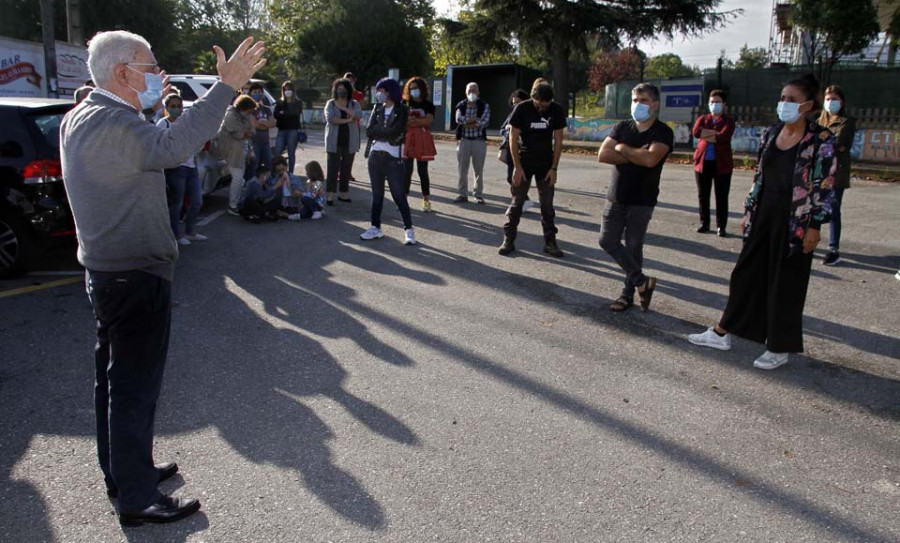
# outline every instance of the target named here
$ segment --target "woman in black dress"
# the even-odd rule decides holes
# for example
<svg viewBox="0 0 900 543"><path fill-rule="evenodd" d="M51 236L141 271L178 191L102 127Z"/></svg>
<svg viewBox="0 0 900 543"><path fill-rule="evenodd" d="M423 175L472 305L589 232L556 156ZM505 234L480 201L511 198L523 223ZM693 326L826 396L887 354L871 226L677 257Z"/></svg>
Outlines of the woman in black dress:
<svg viewBox="0 0 900 543"><path fill-rule="evenodd" d="M766 344L767 350L753 364L759 369L774 369L788 362L790 353L803 352L802 319L814 250L820 241L820 226L830 220L837 166L835 139L831 132L804 116L819 109L819 88L814 76L808 75L784 85L778 107L780 123L768 129L762 140L757 171L750 193L745 201L745 215L742 222L745 244L731 277L728 302L719 323L704 332L687 336L691 343L723 350L731 349L731 334Z"/></svg>

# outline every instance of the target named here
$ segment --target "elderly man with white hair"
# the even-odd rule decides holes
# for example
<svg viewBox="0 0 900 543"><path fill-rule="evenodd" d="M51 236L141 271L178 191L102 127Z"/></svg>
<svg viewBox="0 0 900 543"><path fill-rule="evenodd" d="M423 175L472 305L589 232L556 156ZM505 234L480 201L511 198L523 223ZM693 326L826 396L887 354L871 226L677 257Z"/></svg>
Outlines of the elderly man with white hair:
<svg viewBox="0 0 900 543"><path fill-rule="evenodd" d="M480 99L480 91L477 83L471 82L466 85L466 98L458 103L455 107L457 127L456 131L458 167L458 196L454 199L454 203L463 203L468 201L468 180L469 162L473 166L475 178L473 195L477 204L484 204L483 193L483 171L487 148L487 135L486 130L490 121L490 107L488 103Z"/></svg>
<svg viewBox="0 0 900 543"><path fill-rule="evenodd" d="M109 496L118 498L119 521L125 526L176 521L200 510L199 500L164 496L156 489L159 482L175 474L179 468L173 463L153 465L153 425L167 354L171 316L171 286L178 249L169 221L163 169L177 166L215 134L234 95L265 62L263 44L246 38L229 60L219 46L214 47L220 80L169 130L146 122L138 113L158 102L167 85L149 45L143 37L124 31L99 32L88 44L88 67L97 88L65 116L60 129L61 157L65 184L76 225L79 261L86 269L86 285L97 323L95 399L98 456Z"/></svg>

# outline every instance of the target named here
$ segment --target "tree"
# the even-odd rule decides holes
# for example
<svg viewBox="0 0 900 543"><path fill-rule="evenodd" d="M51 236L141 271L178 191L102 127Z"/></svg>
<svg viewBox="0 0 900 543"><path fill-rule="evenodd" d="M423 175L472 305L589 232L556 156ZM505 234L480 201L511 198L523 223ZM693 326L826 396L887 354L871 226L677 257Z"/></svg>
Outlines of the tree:
<svg viewBox="0 0 900 543"><path fill-rule="evenodd" d="M620 81L639 78L641 73L642 53L632 47L618 51L603 51L597 54L589 70L589 85L591 90L595 92L604 92L606 85Z"/></svg>
<svg viewBox="0 0 900 543"><path fill-rule="evenodd" d="M340 3L331 3L327 9L313 15L309 21L304 23L297 35L297 46L300 61L312 62L319 70L318 76L336 76L348 70L354 71L361 84L374 82L387 74L389 68L397 67L405 74L427 75L431 70L431 62L424 34L421 28L405 18L405 12L392 0L345 0Z"/></svg>
<svg viewBox="0 0 900 543"><path fill-rule="evenodd" d="M734 67L737 69L748 70L765 68L768 64L768 52L764 47L751 48L745 43L740 50L739 57Z"/></svg>
<svg viewBox="0 0 900 543"><path fill-rule="evenodd" d="M515 61L514 49L509 40L498 34L484 15L469 10L460 12L457 20L443 18L437 20L432 33L431 46L431 55L434 62L434 71L436 75L445 75L448 65L481 64Z"/></svg>
<svg viewBox="0 0 900 543"><path fill-rule="evenodd" d="M828 84L833 67L843 56L861 51L878 36L879 28L876 8L871 0L794 0L793 5L793 22L806 33L803 45L803 51L807 64L814 66L820 82Z"/></svg>
<svg viewBox="0 0 900 543"><path fill-rule="evenodd" d="M573 52L587 50L589 40L600 40L609 44L618 44L623 37L633 42L646 37L672 37L676 34L697 35L720 27L742 11L715 12L722 0L599 0L574 2L567 0L474 0L475 10L485 14L493 24L492 27L513 37L519 45L540 48L551 57L553 69L553 82L560 105L567 109L569 88L569 62Z"/></svg>
<svg viewBox="0 0 900 543"><path fill-rule="evenodd" d="M672 53L667 53L650 58L647 62L644 77L646 79L666 79L672 77L687 76L696 75L693 67L684 65L680 56Z"/></svg>

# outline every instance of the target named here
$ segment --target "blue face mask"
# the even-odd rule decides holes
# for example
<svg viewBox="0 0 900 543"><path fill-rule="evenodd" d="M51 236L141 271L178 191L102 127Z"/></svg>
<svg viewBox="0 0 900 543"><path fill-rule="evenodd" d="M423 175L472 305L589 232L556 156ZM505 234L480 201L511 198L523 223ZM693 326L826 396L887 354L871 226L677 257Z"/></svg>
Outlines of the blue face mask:
<svg viewBox="0 0 900 543"><path fill-rule="evenodd" d="M421 91L417 89L412 89L410 92L410 96L415 99L419 99L421 95Z"/></svg>
<svg viewBox="0 0 900 543"><path fill-rule="evenodd" d="M377 103L386 103L387 99L387 97L385 93L380 91L376 93L375 98Z"/></svg>
<svg viewBox="0 0 900 543"><path fill-rule="evenodd" d="M163 94L163 79L161 75L154 73L144 73L134 69L128 66L128 68L139 73L143 73L146 90L141 92L131 87L129 87L137 93L140 103L143 109L149 109L154 107L160 100Z"/></svg>
<svg viewBox="0 0 900 543"><path fill-rule="evenodd" d="M258 102L262 100L264 96L262 93L255 93L251 94L251 96L254 100Z"/></svg>
<svg viewBox="0 0 900 543"><path fill-rule="evenodd" d="M791 124L797 121L800 117L799 107L802 105L797 103L780 101L777 107L777 113L780 120L786 124Z"/></svg>
<svg viewBox="0 0 900 543"><path fill-rule="evenodd" d="M824 106L827 112L831 114L836 114L840 112L842 105L841 100L825 100Z"/></svg>
<svg viewBox="0 0 900 543"><path fill-rule="evenodd" d="M644 122L650 119L652 115L650 110L650 106L646 104L640 103L632 103L631 110L632 115L633 119L637 122Z"/></svg>
<svg viewBox="0 0 900 543"><path fill-rule="evenodd" d="M724 104L720 102L716 102L714 103L709 103L709 108L711 113L715 115L721 115L724 108Z"/></svg>

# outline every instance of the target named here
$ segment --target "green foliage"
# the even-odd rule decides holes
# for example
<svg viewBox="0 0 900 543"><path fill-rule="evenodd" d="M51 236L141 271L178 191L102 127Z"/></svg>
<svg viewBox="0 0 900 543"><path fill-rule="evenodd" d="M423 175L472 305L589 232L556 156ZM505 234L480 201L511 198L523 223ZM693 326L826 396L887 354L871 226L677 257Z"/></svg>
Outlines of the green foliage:
<svg viewBox="0 0 900 543"><path fill-rule="evenodd" d="M878 36L879 28L876 9L872 0L794 0L793 22L808 33L810 39L804 48L805 59L808 64L815 65L821 82L825 82L829 79L831 70L841 57L861 51Z"/></svg>
<svg viewBox="0 0 900 543"><path fill-rule="evenodd" d="M431 62L423 30L405 18L406 12L392 0L345 0L340 3L331 4L329 8L313 15L308 23L304 24L297 36L297 46L302 55L300 59L321 67L322 75L334 77L352 69L359 80L359 85L372 84L387 74L389 68L398 67L404 76L417 75L428 75L431 71Z"/></svg>
<svg viewBox="0 0 900 543"><path fill-rule="evenodd" d="M515 57L512 44L494 31L493 26L484 15L473 11L461 11L457 20L443 18L436 20L431 36L430 47L431 56L434 62L434 71L436 75L445 75L447 66L452 65L483 64L514 61Z"/></svg>
<svg viewBox="0 0 900 543"><path fill-rule="evenodd" d="M740 51L738 61L734 64L734 68L748 70L765 68L768 64L768 53L766 49L762 47L754 48L750 48L745 42Z"/></svg>
<svg viewBox="0 0 900 543"><path fill-rule="evenodd" d="M682 59L678 55L671 53L666 53L651 58L647 61L644 74L644 79L664 79L672 77L699 75L699 71L694 68L683 64Z"/></svg>
<svg viewBox="0 0 900 543"><path fill-rule="evenodd" d="M608 47L620 44L623 39L633 43L645 37L672 37L676 34L697 35L722 26L729 20L739 14L740 10L725 12L716 11L722 0L600 0L575 2L567 0L474 0L475 11L483 14L493 23L491 28L499 34L509 36L522 48L542 49L552 62L554 86L561 105L568 106L570 63L574 51L587 52L592 43L600 43ZM576 83L573 87L587 86L585 81Z"/></svg>

